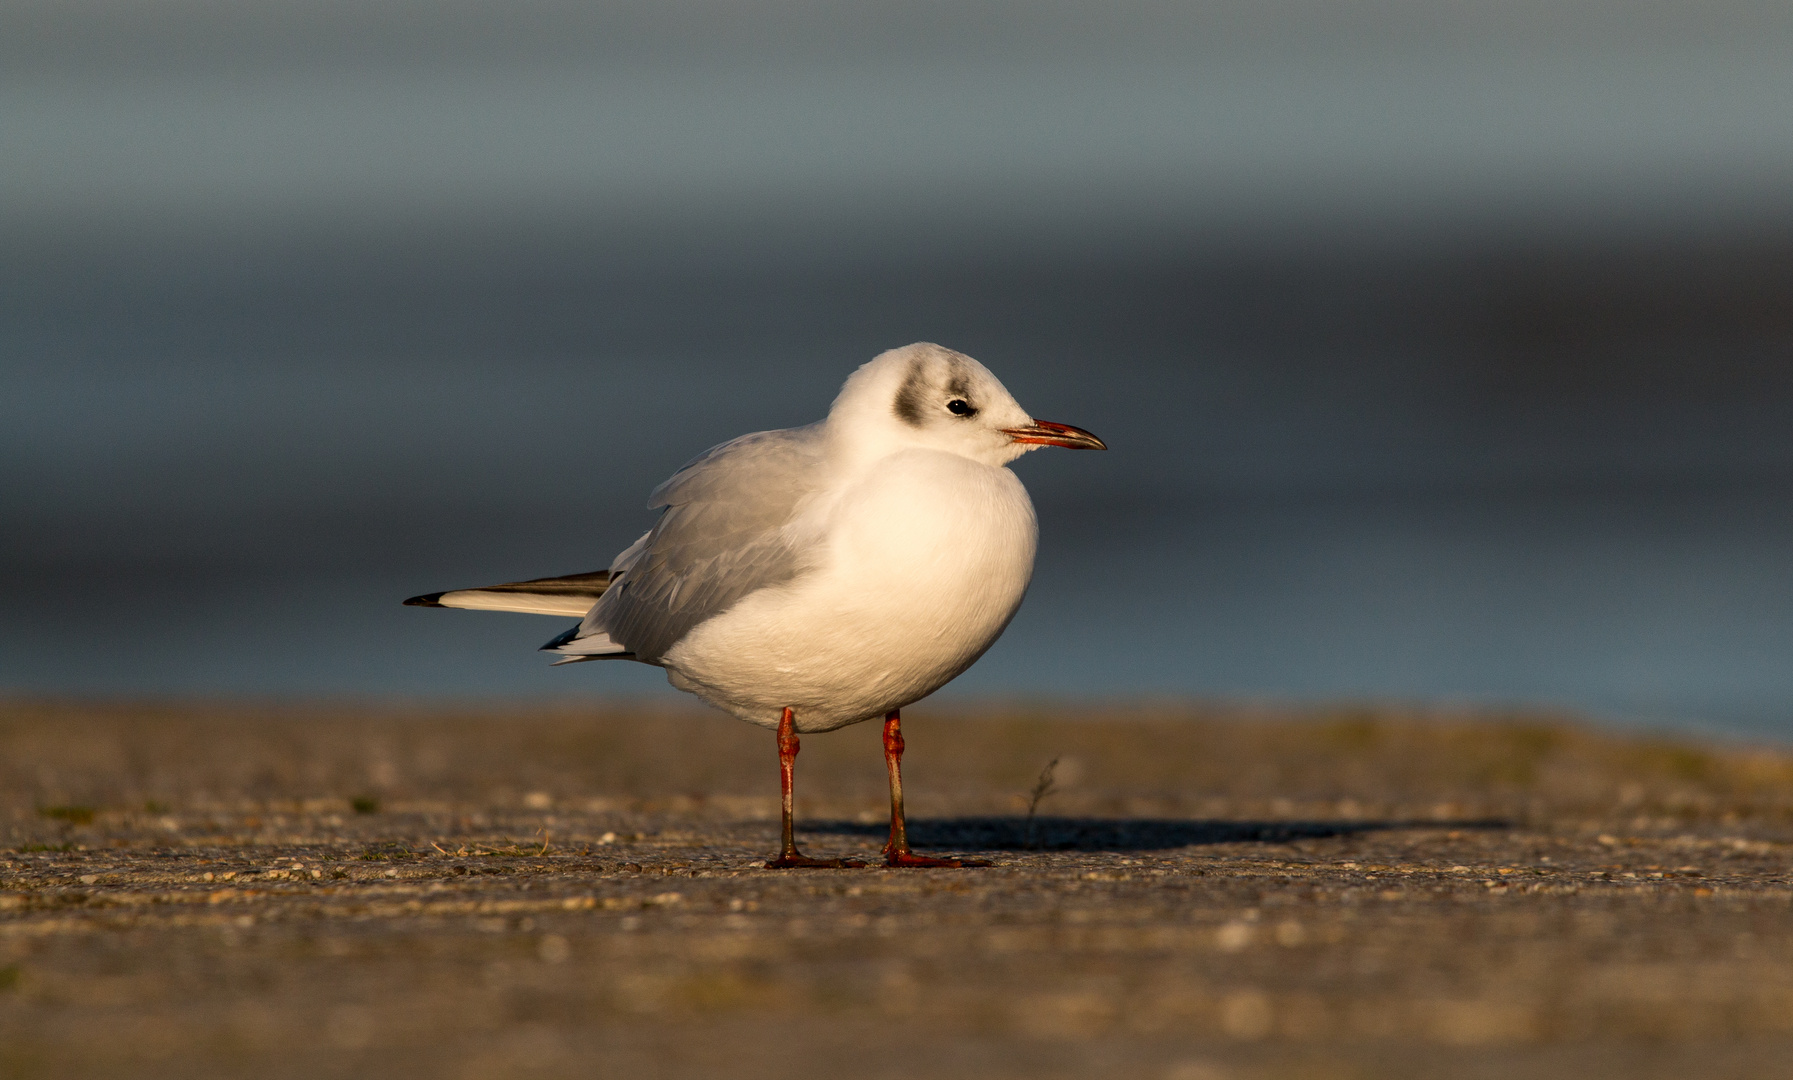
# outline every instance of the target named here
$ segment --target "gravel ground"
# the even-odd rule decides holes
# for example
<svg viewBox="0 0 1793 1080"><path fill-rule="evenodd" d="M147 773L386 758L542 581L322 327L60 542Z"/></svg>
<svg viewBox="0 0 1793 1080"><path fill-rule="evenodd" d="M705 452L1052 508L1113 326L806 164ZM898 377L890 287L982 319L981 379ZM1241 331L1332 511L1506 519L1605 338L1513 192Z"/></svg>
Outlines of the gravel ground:
<svg viewBox="0 0 1793 1080"><path fill-rule="evenodd" d="M1606 1077L1787 1075L1793 1056L1793 754L1618 736L1554 718L1336 710L1300 714L1169 708L1092 711L1008 708L953 716L923 706L905 721L912 838L919 850L977 852L991 869L765 871L776 836L776 766L771 735L719 716L607 703L520 708L44 703L0 703L0 1076L884 1077ZM877 853L885 814L876 724L806 739L798 765L800 835L810 853ZM1054 758L1054 785L1028 816L1028 792Z"/></svg>

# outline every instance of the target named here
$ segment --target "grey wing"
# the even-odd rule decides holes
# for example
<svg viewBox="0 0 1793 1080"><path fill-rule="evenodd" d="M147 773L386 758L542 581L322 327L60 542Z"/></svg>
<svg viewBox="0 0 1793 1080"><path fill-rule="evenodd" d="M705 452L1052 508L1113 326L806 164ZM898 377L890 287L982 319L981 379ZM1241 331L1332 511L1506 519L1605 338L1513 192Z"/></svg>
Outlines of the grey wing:
<svg viewBox="0 0 1793 1080"><path fill-rule="evenodd" d="M650 508L665 508L651 531L617 561L608 588L563 651L585 636L604 636L637 659L654 664L695 626L725 611L751 593L791 581L809 566L803 552L792 547L784 528L821 479L821 431L812 427L757 433L721 445L697 457L652 493Z"/></svg>

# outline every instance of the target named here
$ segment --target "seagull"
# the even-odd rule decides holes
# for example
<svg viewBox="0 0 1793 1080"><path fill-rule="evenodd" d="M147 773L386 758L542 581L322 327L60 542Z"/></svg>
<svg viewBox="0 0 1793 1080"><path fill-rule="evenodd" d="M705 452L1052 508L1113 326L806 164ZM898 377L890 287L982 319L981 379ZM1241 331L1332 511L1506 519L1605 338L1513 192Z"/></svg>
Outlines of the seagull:
<svg viewBox="0 0 1793 1080"><path fill-rule="evenodd" d="M1007 464L1039 446L1106 450L1104 442L1086 430L1030 417L989 370L964 354L925 341L884 352L851 374L822 422L744 435L700 454L652 492L649 507L661 511L653 527L601 571L428 594L408 599L406 605L577 616L581 622L542 646L562 663L625 659L664 668L671 685L745 721L775 731L781 773L783 846L769 868L865 866L857 860L812 858L799 851L793 835L793 772L802 734L819 733L881 717L891 805L890 835L882 854L889 867L960 867L988 862L921 856L910 851L902 806L900 710L962 674L994 643L1017 612L1032 576L1038 527L1030 498Z"/></svg>

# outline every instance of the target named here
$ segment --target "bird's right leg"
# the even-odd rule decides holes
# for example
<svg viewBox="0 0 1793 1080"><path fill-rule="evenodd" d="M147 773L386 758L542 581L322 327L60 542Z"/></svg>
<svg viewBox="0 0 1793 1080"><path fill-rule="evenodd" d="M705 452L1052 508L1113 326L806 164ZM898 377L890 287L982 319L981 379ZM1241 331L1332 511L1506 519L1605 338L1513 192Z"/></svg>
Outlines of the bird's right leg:
<svg viewBox="0 0 1793 1080"><path fill-rule="evenodd" d="M767 868L833 868L864 867L863 861L845 859L816 859L803 855L795 845L793 824L794 812L793 779L795 758L800 750L800 741L794 729L794 711L788 707L783 710L777 731L777 739L781 771L782 811L782 847L779 856L767 862Z"/></svg>
<svg viewBox="0 0 1793 1080"><path fill-rule="evenodd" d="M901 776L901 760L906 745L900 730L900 710L893 710L886 715L883 738L891 801L890 837L883 850L888 868L939 868L987 867L992 864L985 860L929 857L916 855L911 851L907 838Z"/></svg>

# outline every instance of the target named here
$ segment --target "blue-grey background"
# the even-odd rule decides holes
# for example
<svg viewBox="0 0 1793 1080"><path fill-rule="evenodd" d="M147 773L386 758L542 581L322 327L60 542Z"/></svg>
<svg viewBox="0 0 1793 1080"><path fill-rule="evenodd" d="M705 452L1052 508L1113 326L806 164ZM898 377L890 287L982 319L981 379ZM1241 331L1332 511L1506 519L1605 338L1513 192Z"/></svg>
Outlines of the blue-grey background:
<svg viewBox="0 0 1793 1080"><path fill-rule="evenodd" d="M1110 454L1034 453L1018 465L1043 519L1040 569L1024 612L958 692L1092 697L1166 694L1514 702L1793 735L1793 7L1784 4L1551 2L887 3L22 2L3 0L0 30L0 688L33 693L657 693L659 672L623 664L548 670L532 648L562 628L555 619L400 608L410 593L597 568L648 525L645 492L695 452L741 432L817 419L850 369L886 347L929 338L979 356L1036 415L1094 429Z"/></svg>

